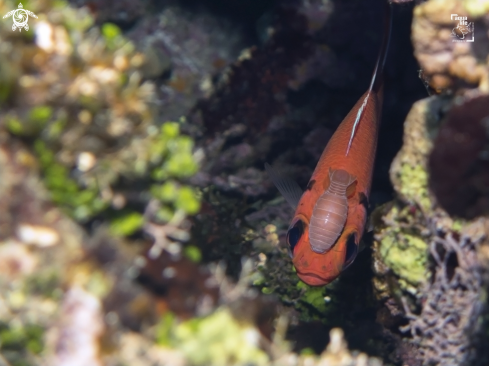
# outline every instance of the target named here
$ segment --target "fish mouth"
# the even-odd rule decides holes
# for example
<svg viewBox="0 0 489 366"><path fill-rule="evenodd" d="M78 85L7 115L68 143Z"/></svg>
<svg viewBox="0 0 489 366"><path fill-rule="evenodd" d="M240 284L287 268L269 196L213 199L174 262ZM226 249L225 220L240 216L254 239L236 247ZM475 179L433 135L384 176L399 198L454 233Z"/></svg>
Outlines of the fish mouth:
<svg viewBox="0 0 489 366"><path fill-rule="evenodd" d="M309 285L312 286L318 286L325 285L331 282L331 280L326 279L319 276L313 273L301 273L297 272L298 277L304 282Z"/></svg>

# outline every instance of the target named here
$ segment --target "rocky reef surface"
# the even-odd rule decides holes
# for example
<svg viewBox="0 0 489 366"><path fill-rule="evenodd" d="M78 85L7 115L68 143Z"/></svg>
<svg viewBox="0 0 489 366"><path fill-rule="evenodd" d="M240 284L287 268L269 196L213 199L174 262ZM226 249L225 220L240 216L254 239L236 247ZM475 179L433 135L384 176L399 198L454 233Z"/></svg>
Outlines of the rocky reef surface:
<svg viewBox="0 0 489 366"><path fill-rule="evenodd" d="M371 201L373 233L364 234L365 249L343 275L327 287L309 287L297 279L287 252L285 234L293 211L277 193L264 171L264 162L272 163L305 185L330 135L368 86L382 36L383 1L377 0L200 1L29 0L22 5L38 16L29 18L29 30L13 31L11 17L0 22L0 365L277 365L487 365L487 295L489 256L489 72L489 4L485 1L396 1L391 49L386 65L384 110ZM17 2L0 0L1 15L17 8ZM450 14L468 18L470 25L460 28ZM473 34L476 42L459 42L463 39Z"/></svg>
<svg viewBox="0 0 489 366"><path fill-rule="evenodd" d="M400 316L408 321L399 328L409 337L417 364L458 365L487 363L487 354L481 345L486 342L487 328L487 253L489 242L488 160L487 153L489 145L487 118L489 114L487 42L488 19L486 2L429 1L415 7L412 29L414 52L420 64L422 78L433 95L415 103L405 121L403 145L390 167L390 177L398 197L392 202L378 209L374 248L375 290L389 310L390 316L383 319L388 323ZM462 25L449 22L452 13L469 20L467 26L471 32L461 35L456 32ZM479 37L480 41L470 42L470 36Z"/></svg>

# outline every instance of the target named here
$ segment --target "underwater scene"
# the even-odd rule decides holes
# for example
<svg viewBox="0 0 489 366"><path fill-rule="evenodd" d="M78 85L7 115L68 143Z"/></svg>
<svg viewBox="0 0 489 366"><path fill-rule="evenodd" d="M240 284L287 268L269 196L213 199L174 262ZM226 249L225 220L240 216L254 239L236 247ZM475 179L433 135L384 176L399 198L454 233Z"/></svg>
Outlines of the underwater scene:
<svg viewBox="0 0 489 366"><path fill-rule="evenodd" d="M0 366L486 366L489 360L489 0L0 0L0 323Z"/></svg>

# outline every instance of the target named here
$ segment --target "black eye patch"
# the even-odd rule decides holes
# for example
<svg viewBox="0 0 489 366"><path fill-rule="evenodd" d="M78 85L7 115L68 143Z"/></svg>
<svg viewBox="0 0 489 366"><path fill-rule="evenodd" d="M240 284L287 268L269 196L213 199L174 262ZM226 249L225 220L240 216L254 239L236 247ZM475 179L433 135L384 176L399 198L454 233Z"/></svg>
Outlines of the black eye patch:
<svg viewBox="0 0 489 366"><path fill-rule="evenodd" d="M355 234L350 234L347 240L346 246L346 251L345 262L343 266L343 271L347 268L352 264L356 257L358 253L358 246L355 242Z"/></svg>
<svg viewBox="0 0 489 366"><path fill-rule="evenodd" d="M296 245L299 241L303 234L303 224L301 220L299 220L288 230L287 235L287 242L289 246L292 254Z"/></svg>

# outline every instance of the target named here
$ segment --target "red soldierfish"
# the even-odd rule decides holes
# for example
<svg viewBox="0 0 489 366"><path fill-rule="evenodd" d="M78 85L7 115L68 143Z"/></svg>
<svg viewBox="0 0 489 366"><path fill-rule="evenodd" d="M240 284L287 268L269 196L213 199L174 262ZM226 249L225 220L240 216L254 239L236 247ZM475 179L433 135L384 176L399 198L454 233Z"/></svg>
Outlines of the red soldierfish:
<svg viewBox="0 0 489 366"><path fill-rule="evenodd" d="M367 215L368 198L370 192L380 121L383 96L383 88L382 73L390 37L391 23L390 5L387 5L386 28L382 45L369 88L341 123L329 141L323 152L304 193L295 182L279 176L267 163L266 168L272 180L284 197L296 210L288 230L287 239L294 265L301 280L310 285L316 286L328 284L353 262L358 252L359 243L364 231Z"/></svg>

